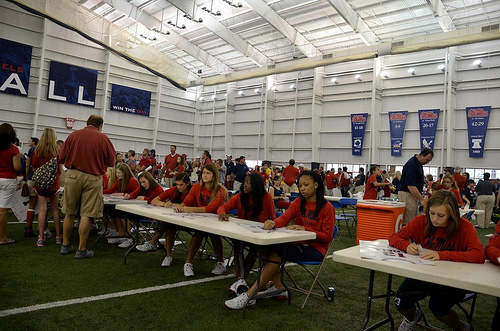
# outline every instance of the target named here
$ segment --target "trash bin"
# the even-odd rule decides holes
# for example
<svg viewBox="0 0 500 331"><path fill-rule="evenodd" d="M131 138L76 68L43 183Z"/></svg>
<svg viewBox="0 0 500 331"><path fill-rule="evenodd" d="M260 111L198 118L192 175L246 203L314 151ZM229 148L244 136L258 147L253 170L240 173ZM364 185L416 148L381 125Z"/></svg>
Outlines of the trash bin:
<svg viewBox="0 0 500 331"><path fill-rule="evenodd" d="M398 231L402 227L405 208L405 204L400 202L379 200L360 200L357 204L357 244L359 244L359 240L367 240L371 241L379 239L388 239L393 233Z"/></svg>

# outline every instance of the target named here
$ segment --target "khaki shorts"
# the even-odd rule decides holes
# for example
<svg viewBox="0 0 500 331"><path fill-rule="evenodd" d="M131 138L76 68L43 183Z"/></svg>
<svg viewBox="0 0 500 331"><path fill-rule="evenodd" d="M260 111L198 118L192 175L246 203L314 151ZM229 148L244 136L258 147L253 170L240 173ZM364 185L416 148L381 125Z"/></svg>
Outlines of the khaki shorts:
<svg viewBox="0 0 500 331"><path fill-rule="evenodd" d="M102 177L98 175L92 175L73 169L68 169L66 172L65 184L62 202L62 213L73 215L76 214L80 207L80 216L87 217L102 217L104 203L103 200L103 186Z"/></svg>
<svg viewBox="0 0 500 331"><path fill-rule="evenodd" d="M419 202L410 192L400 191L399 190L398 197L398 202L402 202L406 204L405 208L404 217L404 225L406 225L414 218L419 215Z"/></svg>

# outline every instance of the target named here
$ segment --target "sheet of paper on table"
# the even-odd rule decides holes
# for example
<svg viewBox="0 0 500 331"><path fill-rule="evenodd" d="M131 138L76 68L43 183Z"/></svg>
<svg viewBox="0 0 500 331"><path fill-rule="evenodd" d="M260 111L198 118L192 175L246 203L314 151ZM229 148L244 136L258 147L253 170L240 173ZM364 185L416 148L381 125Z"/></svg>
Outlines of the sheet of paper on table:
<svg viewBox="0 0 500 331"><path fill-rule="evenodd" d="M418 256L409 254L393 247L390 247L387 240L368 241L364 241L360 240L360 244L359 245L361 258L379 260L386 261L403 262L415 264L435 265L435 263L431 261L422 259ZM420 247L421 255L426 252Z"/></svg>
<svg viewBox="0 0 500 331"><path fill-rule="evenodd" d="M286 228L277 228L274 230L265 230L263 227L263 223L259 223L255 222L255 224L243 223L238 223L238 225L254 233L267 233L276 232L291 233L297 231L295 230L290 230Z"/></svg>

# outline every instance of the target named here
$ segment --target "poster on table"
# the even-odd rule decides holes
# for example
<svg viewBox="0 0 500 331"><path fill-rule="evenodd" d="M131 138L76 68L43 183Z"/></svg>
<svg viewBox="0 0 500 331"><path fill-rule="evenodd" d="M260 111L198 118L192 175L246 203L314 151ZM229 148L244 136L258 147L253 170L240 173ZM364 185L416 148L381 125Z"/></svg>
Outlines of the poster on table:
<svg viewBox="0 0 500 331"><path fill-rule="evenodd" d="M150 112L151 92L149 91L113 84L112 87L111 97L110 110L117 111L146 116L149 117Z"/></svg>
<svg viewBox="0 0 500 331"><path fill-rule="evenodd" d="M32 46L0 38L0 92L10 94L27 96L28 92L30 71L32 50Z"/></svg>
<svg viewBox="0 0 500 331"><path fill-rule="evenodd" d="M491 110L491 106L483 106L481 107L467 107L466 112L468 133L469 149L469 157L474 158L482 158L483 156L484 147L489 117Z"/></svg>
<svg viewBox="0 0 500 331"><path fill-rule="evenodd" d="M390 128L391 148L391 156L401 156L405 127L408 111L395 111L393 112L389 112L389 124Z"/></svg>
<svg viewBox="0 0 500 331"><path fill-rule="evenodd" d="M351 114L351 124L352 146L352 155L362 155L362 150L367 121L368 113L361 113L359 114Z"/></svg>
<svg viewBox="0 0 500 331"><path fill-rule="evenodd" d="M425 148L433 149L434 145L437 128L440 110L438 109L431 109L429 110L419 110L418 112L419 118L421 150Z"/></svg>
<svg viewBox="0 0 500 331"><path fill-rule="evenodd" d="M95 103L97 81L98 71L91 69L53 61L50 62L49 77L49 86L47 95L47 99L68 103L70 104L94 107Z"/></svg>

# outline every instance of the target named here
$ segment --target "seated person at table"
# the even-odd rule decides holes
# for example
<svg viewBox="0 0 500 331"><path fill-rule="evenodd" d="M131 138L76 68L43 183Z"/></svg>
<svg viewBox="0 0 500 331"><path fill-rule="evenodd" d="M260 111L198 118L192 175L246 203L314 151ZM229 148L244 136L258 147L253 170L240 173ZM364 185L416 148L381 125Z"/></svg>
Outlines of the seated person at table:
<svg viewBox="0 0 500 331"><path fill-rule="evenodd" d="M377 177L380 176L381 172L379 166L375 165L370 167L370 175L367 180L365 187L365 192L363 198L364 200L369 199L377 199L378 197L378 191L379 187L383 187L392 184L389 182L377 182Z"/></svg>
<svg viewBox="0 0 500 331"><path fill-rule="evenodd" d="M452 192L455 196L459 207L463 207L463 202L459 191L456 183L451 175L444 175L442 181L442 188L440 189Z"/></svg>
<svg viewBox="0 0 500 331"><path fill-rule="evenodd" d="M417 243L429 251L423 253L420 258L434 261L441 260L476 263L484 263L484 250L472 223L460 217L457 201L454 194L445 190L438 190L432 194L425 208L425 215L419 215L411 221L398 232L389 237L389 245L413 255L421 253ZM398 310L403 314L404 318L399 330L412 330L422 316L422 312L416 308L415 303L430 295L429 308L434 316L453 330L469 330L470 325L464 321L460 321L456 312L450 308L463 299L467 291L442 285L406 278L400 286L395 298L395 303Z"/></svg>
<svg viewBox="0 0 500 331"><path fill-rule="evenodd" d="M490 238L489 242L486 247L485 251L486 253L486 257L493 263L500 266L500 222L498 222L496 226L494 235ZM497 307L493 318L491 331L500 331L500 296L497 300Z"/></svg>
<svg viewBox="0 0 500 331"><path fill-rule="evenodd" d="M133 192L124 194L124 199L129 199L146 200L150 205L152 200L163 193L165 193L163 189L159 184L153 177L151 173L144 171L138 174L138 179L140 186L136 188Z"/></svg>
<svg viewBox="0 0 500 331"><path fill-rule="evenodd" d="M127 193L130 193L134 191L139 188L139 184L137 180L133 175L131 170L127 164L121 164L116 167L116 177L119 178L115 182L111 188L103 190L103 194L109 194L117 196L123 196ZM116 227L117 235L120 236L124 236L125 228L125 221L122 217L117 217L117 213L114 206L109 206L107 213L112 214L112 220ZM110 238L107 243L116 244L120 244L124 242L127 238Z"/></svg>
<svg viewBox="0 0 500 331"><path fill-rule="evenodd" d="M189 193L180 206L175 208L175 212L190 213L216 213L217 209L224 203L227 197L227 191L224 186L218 183L218 171L214 163L209 163L202 169L201 182L194 184ZM194 277L194 269L192 261L199 248L206 233L205 233L196 230L191 240L187 258L184 267L184 276L189 277ZM222 275L226 269L224 261L221 236L210 235L214 251L218 262L212 271L212 275Z"/></svg>
<svg viewBox="0 0 500 331"><path fill-rule="evenodd" d="M286 244L286 260L317 261L322 261L327 252L328 246L333 237L333 232L335 221L335 212L333 207L324 197L325 191L322 178L315 171L305 170L299 176L298 180L301 197L294 200L287 211L274 221L268 221L264 222L264 228L269 230L275 228L284 227L295 218L295 225L290 225L287 229L312 231L316 233L316 239L303 242L290 243ZM284 286L281 281L280 270L284 248L283 245L274 245L262 252L264 262L259 281L254 283L249 290L232 299L225 302L225 306L232 310L243 309L246 303L248 308L255 306L257 300L247 300L253 293L264 288L269 280L273 281L274 285L259 294L266 295L267 299L284 300L288 298L288 293L284 292Z"/></svg>
<svg viewBox="0 0 500 331"><path fill-rule="evenodd" d="M270 189L270 193L276 207L277 208L284 209L288 209L290 205L290 202L284 200L285 194L282 186L281 179L282 181L281 176L278 175L273 177L272 185Z"/></svg>
<svg viewBox="0 0 500 331"><path fill-rule="evenodd" d="M260 173L251 173L245 177L242 192L237 194L217 210L220 221L229 221L228 211L236 209L238 218L264 223L267 220L276 218L276 214L273 202L270 194L265 191L264 183ZM244 243L238 240L233 240L234 252L234 258L237 280L227 289L235 295L248 291L248 286L245 280L255 263L256 259L256 246L252 244L249 248L249 253L246 258L243 257Z"/></svg>
<svg viewBox="0 0 500 331"><path fill-rule="evenodd" d="M176 231L182 228L162 221L158 223L158 227L152 239L136 247L138 251L145 252L156 251L159 239L166 233L165 247L166 255L161 264L162 267L170 267L173 261L172 254ZM157 206L169 208L174 208L180 205L190 191L191 187L190 179L188 173L181 173L175 178L176 185L170 188L152 200L150 204Z"/></svg>

